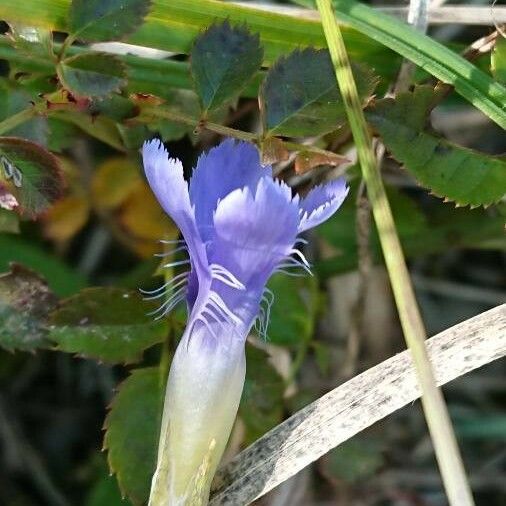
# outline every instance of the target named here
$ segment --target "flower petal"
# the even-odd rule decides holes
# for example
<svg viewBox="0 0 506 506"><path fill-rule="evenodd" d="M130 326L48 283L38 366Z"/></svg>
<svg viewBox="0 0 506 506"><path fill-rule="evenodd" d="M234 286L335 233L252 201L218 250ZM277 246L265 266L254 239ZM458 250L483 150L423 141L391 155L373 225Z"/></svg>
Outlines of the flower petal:
<svg viewBox="0 0 506 506"><path fill-rule="evenodd" d="M186 242L190 254L193 271L193 283L195 284L195 273L199 279L208 272L208 266L206 252L195 223L194 210L191 205L189 196L188 187L183 175L183 166L179 160L170 158L167 151L158 139L143 143L143 160L146 176L151 187L161 206L179 227Z"/></svg>
<svg viewBox="0 0 506 506"><path fill-rule="evenodd" d="M202 238L206 242L212 237L213 213L216 209L219 201L236 189L247 187L254 191L260 178L267 175L272 176L272 170L270 166L262 167L260 161L258 149L253 144L246 142L237 142L233 139L227 139L204 155L200 156L190 182L189 194L191 202L195 208L195 216Z"/></svg>
<svg viewBox="0 0 506 506"><path fill-rule="evenodd" d="M292 199L291 189L284 183L276 181L269 176L260 179L254 193L249 187L235 190L220 202L214 215L215 236L208 251L210 261L223 266L245 285L247 290L263 290L264 285L276 266L285 256L289 255L295 241L299 219L298 198Z"/></svg>
<svg viewBox="0 0 506 506"><path fill-rule="evenodd" d="M302 232L318 225L332 216L339 208L349 192L349 189L344 178L339 178L327 184L317 186L310 191L305 198L300 201L300 208L301 216L299 228L299 232Z"/></svg>

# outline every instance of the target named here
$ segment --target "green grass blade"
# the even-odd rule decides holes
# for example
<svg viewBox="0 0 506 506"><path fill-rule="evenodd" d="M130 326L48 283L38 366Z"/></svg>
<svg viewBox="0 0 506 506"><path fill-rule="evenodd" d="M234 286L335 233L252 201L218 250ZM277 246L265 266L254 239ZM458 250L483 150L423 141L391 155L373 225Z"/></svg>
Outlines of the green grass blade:
<svg viewBox="0 0 506 506"><path fill-rule="evenodd" d="M363 176L367 189L401 323L406 342L411 352L415 369L422 394L422 404L449 501L452 506L473 506L473 502L459 450L442 393L437 387L425 344L426 334L422 318L417 303L389 202L372 146L372 140L368 131L351 68L345 44L331 6L331 0L317 0L318 8L321 14L322 22L334 66L337 82L344 100L350 126L356 146Z"/></svg>
<svg viewBox="0 0 506 506"><path fill-rule="evenodd" d="M142 26L125 41L130 43L182 53L189 54L197 35L212 23L227 20L232 24L246 23L250 31L260 35L261 43L265 50L265 61L269 63L298 47L311 45L320 48L325 47L325 39L319 22L242 6L214 0L155 0ZM71 0L26 0L22 2L14 0L1 0L0 5L0 19L18 22L28 26L41 26L61 31L69 31L68 16ZM350 28L344 28L345 38L351 56L355 59L373 63L378 74L392 77L396 70L396 65L392 65L392 59L396 56L381 45ZM111 28L111 40L114 35Z"/></svg>
<svg viewBox="0 0 506 506"><path fill-rule="evenodd" d="M506 88L463 58L441 44L406 24L367 6L352 0L333 0L334 9L339 20L344 22L395 51L427 71L445 83L453 85L456 91L484 113L500 126L506 129Z"/></svg>

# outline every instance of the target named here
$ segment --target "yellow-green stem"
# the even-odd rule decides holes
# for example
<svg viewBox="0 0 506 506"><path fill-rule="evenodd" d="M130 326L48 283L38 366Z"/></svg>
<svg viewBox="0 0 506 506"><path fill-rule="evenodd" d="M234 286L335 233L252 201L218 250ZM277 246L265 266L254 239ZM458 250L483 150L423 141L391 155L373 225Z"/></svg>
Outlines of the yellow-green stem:
<svg viewBox="0 0 506 506"><path fill-rule="evenodd" d="M330 0L316 0L335 71L337 80L343 99L356 146L364 180L366 184L383 252L406 341L411 352L422 393L422 404L449 501L452 506L469 506L474 504L470 489L452 426L441 390L437 388L425 345L426 333L417 303L387 197L385 191L372 145L372 140L367 127L351 70L346 49L339 26L335 19Z"/></svg>
<svg viewBox="0 0 506 506"><path fill-rule="evenodd" d="M166 119L195 127L196 129L201 128L223 135L246 141L258 143L261 140L259 135L229 127L205 120L206 121L200 121L192 117L165 107L156 106L158 107L144 107L143 112L146 117L152 116ZM292 151L308 151L327 156L331 159L336 157L335 153L310 145L306 145L293 142L283 141L284 147Z"/></svg>
<svg viewBox="0 0 506 506"><path fill-rule="evenodd" d="M15 128L35 116L38 112L35 107L29 107L11 116L0 122L0 136L7 132Z"/></svg>

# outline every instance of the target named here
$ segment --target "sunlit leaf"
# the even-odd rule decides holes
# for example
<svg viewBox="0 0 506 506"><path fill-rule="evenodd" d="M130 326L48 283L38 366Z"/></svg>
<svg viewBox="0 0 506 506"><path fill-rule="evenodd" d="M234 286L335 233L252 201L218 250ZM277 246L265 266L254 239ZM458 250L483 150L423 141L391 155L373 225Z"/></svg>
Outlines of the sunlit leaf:
<svg viewBox="0 0 506 506"><path fill-rule="evenodd" d="M0 346L9 350L19 350L30 351L48 344L47 337L47 327L46 323L48 313L55 307L57 300L43 279L34 272L18 264L13 264L10 273L0 274Z"/></svg>
<svg viewBox="0 0 506 506"><path fill-rule="evenodd" d="M231 26L229 21L211 26L197 38L191 54L191 68L196 90L201 100L204 111L215 109L226 101L228 101L237 96L247 83L259 69L262 62L263 54L258 35L253 35L244 27Z"/></svg>
<svg viewBox="0 0 506 506"><path fill-rule="evenodd" d="M111 471L116 474L122 493L128 497L134 505L147 504L152 475L155 469L158 436L160 429L163 387L158 368L135 369L130 376L120 385L119 390L113 401L104 425L106 431L104 441L104 446L108 451L108 460Z"/></svg>
<svg viewBox="0 0 506 506"><path fill-rule="evenodd" d="M274 275L267 285L274 294L274 302L270 314L270 320L268 330L268 336L269 342L282 345L297 344L308 340L312 337L319 300L318 286L316 278L307 274L299 277L290 276L280 273Z"/></svg>
<svg viewBox="0 0 506 506"><path fill-rule="evenodd" d="M283 413L283 395L285 387L283 379L268 361L268 353L248 344L246 348L246 359L247 363L245 384L238 413L246 426L246 444L250 443L281 422Z"/></svg>
<svg viewBox="0 0 506 506"><path fill-rule="evenodd" d="M17 202L16 210L25 216L33 218L48 209L50 205L60 197L64 186L60 163L58 159L48 151L34 143L23 139L12 137L0 137L0 194L11 195Z"/></svg>
<svg viewBox="0 0 506 506"><path fill-rule="evenodd" d="M69 90L75 95L79 97L107 97L112 93L121 89L126 83L125 69L123 63L113 55L105 53L93 53L89 52L74 56L66 59L59 63L57 67L58 77L65 88Z"/></svg>
<svg viewBox="0 0 506 506"><path fill-rule="evenodd" d="M434 194L462 205L486 205L496 202L502 198L506 192L506 160L483 154L454 144L425 131L428 115L433 106L435 96L431 86L417 87L414 92L401 93L396 99L384 99L377 102L367 111L367 119L374 126L393 155L424 186L429 188Z"/></svg>
<svg viewBox="0 0 506 506"><path fill-rule="evenodd" d="M17 50L30 57L54 58L53 51L53 44L51 31L45 28L32 26L32 27L10 22L9 24L10 30L8 34L12 41L13 45Z"/></svg>
<svg viewBox="0 0 506 506"><path fill-rule="evenodd" d="M261 95L264 126L268 134L290 136L294 137L323 134L339 128L347 119L343 101L337 86L333 68L328 50L307 49L293 51L290 55L280 58L270 69L262 86ZM352 65L354 75L361 100L365 106L376 85L377 81L372 71L362 65Z"/></svg>
<svg viewBox="0 0 506 506"><path fill-rule="evenodd" d="M150 240L156 242L161 239L167 239L174 238L178 232L172 221L163 210L153 195L152 190L143 182L139 182L124 202L121 210L119 219L121 223L132 236L137 238Z"/></svg>
<svg viewBox="0 0 506 506"><path fill-rule="evenodd" d="M95 41L120 39L133 32L139 27L150 8L151 0L72 0L69 15L69 24L71 32L80 38Z"/></svg>
<svg viewBox="0 0 506 506"><path fill-rule="evenodd" d="M87 198L83 195L70 195L58 201L43 215L44 231L44 235L50 239L60 242L66 241L70 239L82 229L88 220L90 208L90 204Z"/></svg>
<svg viewBox="0 0 506 506"><path fill-rule="evenodd" d="M79 294L62 301L58 308L51 316L51 324L50 339L56 343L59 350L112 363L131 363L140 359L145 349L164 340L168 332L168 324L166 320L156 322L147 313L157 306L144 302L138 293L110 287L83 289Z"/></svg>
<svg viewBox="0 0 506 506"><path fill-rule="evenodd" d="M91 185L94 205L102 209L113 209L121 205L137 186L141 180L139 168L139 164L132 159L121 157L114 157L106 160L97 167L94 173Z"/></svg>

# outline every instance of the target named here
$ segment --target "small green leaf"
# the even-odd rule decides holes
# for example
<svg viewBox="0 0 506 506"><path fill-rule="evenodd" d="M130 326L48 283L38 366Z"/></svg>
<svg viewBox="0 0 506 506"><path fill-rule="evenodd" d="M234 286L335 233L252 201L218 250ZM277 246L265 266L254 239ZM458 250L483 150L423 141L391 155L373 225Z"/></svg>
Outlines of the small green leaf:
<svg viewBox="0 0 506 506"><path fill-rule="evenodd" d="M428 86L419 86L414 91L400 94L396 99L385 99L377 101L366 113L368 121L375 127L394 157L406 167L422 185L428 188L436 195L463 205L479 206L498 202L506 192L506 160L486 155L451 143L430 133L424 131L428 115L433 106L435 97L433 89Z"/></svg>
<svg viewBox="0 0 506 506"><path fill-rule="evenodd" d="M168 332L167 320L155 322L151 316L147 315L152 306L143 301L139 294L119 288L105 287L86 288L78 294L63 301L51 317L50 339L56 343L59 350L73 353L111 363L133 363L141 358L143 350L164 340Z"/></svg>
<svg viewBox="0 0 506 506"><path fill-rule="evenodd" d="M288 276L280 273L273 276L267 285L274 294L274 302L270 314L270 320L268 328L268 336L269 342L282 345L297 344L310 340L313 333L318 301L318 287L316 278L309 275L298 277Z"/></svg>
<svg viewBox="0 0 506 506"><path fill-rule="evenodd" d="M279 59L270 69L262 86L261 93L261 101L263 105L263 116L265 131L271 135L281 135L294 137L323 134L339 128L347 120L344 104L336 83L335 76L328 51L307 48L302 50L295 50L287 56ZM351 65L361 100L365 104L371 95L377 83L377 79L371 70L363 65Z"/></svg>
<svg viewBox="0 0 506 506"><path fill-rule="evenodd" d="M283 397L285 386L282 378L268 361L269 354L249 344L246 348L246 359L247 363L245 384L238 413L246 426L246 444L251 443L281 422L283 413Z"/></svg>
<svg viewBox="0 0 506 506"><path fill-rule="evenodd" d="M13 46L19 51L30 58L37 57L53 59L54 58L53 49L52 32L46 28L36 27L31 27L20 25L16 23L9 22L10 30L7 35L11 38Z"/></svg>
<svg viewBox="0 0 506 506"><path fill-rule="evenodd" d="M116 473L122 494L128 496L134 505L146 504L149 494L151 479L156 463L157 442L160 430L161 412L162 387L158 368L135 369L130 376L120 385L119 390L113 401L104 425L106 431L104 439L104 448L108 450L108 459L111 472Z"/></svg>
<svg viewBox="0 0 506 506"><path fill-rule="evenodd" d="M216 108L225 102L235 98L259 69L263 58L263 50L260 46L259 35L253 35L244 27L231 26L229 21L211 26L197 38L191 56L191 70L197 92L201 100L204 112Z"/></svg>
<svg viewBox="0 0 506 506"><path fill-rule="evenodd" d="M53 155L37 144L20 138L0 136L0 207L9 208L1 203L11 199L14 204L10 209L15 209L22 215L34 218L44 211L61 196L64 186L64 182L59 160Z"/></svg>
<svg viewBox="0 0 506 506"><path fill-rule="evenodd" d="M0 208L0 233L15 233L15 234L19 233L19 217L15 212Z"/></svg>
<svg viewBox="0 0 506 506"><path fill-rule="evenodd" d="M503 83L506 83L506 38L500 36L497 40L494 48L491 54L491 69L493 74L497 80Z"/></svg>
<svg viewBox="0 0 506 506"><path fill-rule="evenodd" d="M3 120L13 115L29 108L33 107L33 103L37 98L37 92L33 93L28 92L26 88L16 85L6 79L0 79L0 120ZM9 136L21 138L32 141L42 146L46 146L48 138L48 122L47 118L40 116L36 116L21 124L9 131Z"/></svg>
<svg viewBox="0 0 506 506"><path fill-rule="evenodd" d="M47 248L35 242L33 238L29 241L10 234L0 234L0 271L9 269L9 264L14 261L37 271L46 279L50 289L60 297L68 296L76 292L87 284L83 275L73 270L60 258L55 255L48 252Z"/></svg>
<svg viewBox="0 0 506 506"><path fill-rule="evenodd" d="M12 264L10 272L0 275L0 346L10 351L15 350L31 351L48 344L46 322L48 313L55 307L57 300L43 279L34 272L18 264Z"/></svg>
<svg viewBox="0 0 506 506"><path fill-rule="evenodd" d="M132 33L141 25L151 6L151 0L72 0L69 15L69 24L71 33L80 38L92 41L103 41L118 40Z"/></svg>
<svg viewBox="0 0 506 506"><path fill-rule="evenodd" d="M90 53L75 55L60 62L57 67L58 76L63 86L75 95L79 97L106 97L117 91L126 84L125 71L123 63L114 55L103 53Z"/></svg>

